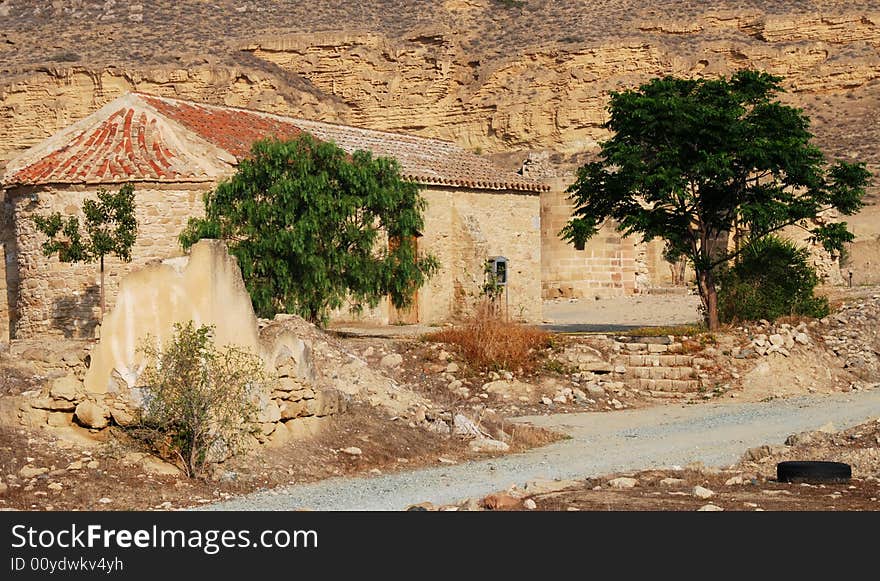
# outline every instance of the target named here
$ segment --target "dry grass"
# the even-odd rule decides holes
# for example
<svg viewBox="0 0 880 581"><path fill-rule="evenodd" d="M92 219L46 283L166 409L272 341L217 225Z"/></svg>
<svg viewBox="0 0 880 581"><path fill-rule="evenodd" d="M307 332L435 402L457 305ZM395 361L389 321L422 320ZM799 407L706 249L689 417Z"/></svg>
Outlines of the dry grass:
<svg viewBox="0 0 880 581"><path fill-rule="evenodd" d="M474 316L460 325L424 336L426 340L445 343L453 346L467 363L476 368L490 370L520 370L530 372L537 368L543 358L544 352L551 344L551 335L545 331L533 326L506 320L493 312L487 305L481 305Z"/></svg>
<svg viewBox="0 0 880 581"><path fill-rule="evenodd" d="M702 325L685 325L671 326L649 327L642 327L620 333L619 334L623 336L642 337L681 336L696 336L706 332L706 326Z"/></svg>

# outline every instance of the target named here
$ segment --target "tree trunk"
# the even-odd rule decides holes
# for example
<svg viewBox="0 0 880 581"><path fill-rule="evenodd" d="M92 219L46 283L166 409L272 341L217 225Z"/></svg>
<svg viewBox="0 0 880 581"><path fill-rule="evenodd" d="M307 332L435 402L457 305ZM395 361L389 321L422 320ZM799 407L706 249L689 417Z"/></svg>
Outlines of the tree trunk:
<svg viewBox="0 0 880 581"><path fill-rule="evenodd" d="M100 308L101 312L100 323L102 325L105 312L105 279L104 272L105 274L104 263L104 258L103 254L100 258Z"/></svg>
<svg viewBox="0 0 880 581"><path fill-rule="evenodd" d="M714 276L711 271L705 272L697 272L698 285L702 302L706 315L706 320L709 330L714 331L720 327L717 304L717 292L715 284Z"/></svg>

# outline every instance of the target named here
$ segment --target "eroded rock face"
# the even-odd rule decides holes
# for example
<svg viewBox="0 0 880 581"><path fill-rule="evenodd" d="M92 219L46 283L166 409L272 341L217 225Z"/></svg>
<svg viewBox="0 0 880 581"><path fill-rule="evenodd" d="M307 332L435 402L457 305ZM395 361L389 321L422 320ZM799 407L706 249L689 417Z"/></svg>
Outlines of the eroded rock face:
<svg viewBox="0 0 880 581"><path fill-rule="evenodd" d="M377 15L366 27L347 27L343 5L310 11L308 1L284 11L291 23L275 19L258 25L268 8L246 15L219 7L238 35L203 35L184 47L165 47L170 39L153 36L154 57L131 59L122 50L111 57L80 42L69 50L78 57L73 62L30 45L31 59L26 59L14 39L3 54L11 64L18 63L20 74L2 87L0 107L0 159L6 159L118 96L133 90L438 137L489 152L529 149L573 153L593 149L605 135L607 93L664 74L691 76L728 74L746 65L784 76L793 101L833 118L840 107L871 100L872 83L880 76L876 46L880 43L880 15L867 5L816 2L814 10L779 6L744 9L717 3L672 9L660 3L619 2L599 14L577 3L526 2L518 11L506 11L491 1L419 5L420 16L430 12L430 28L407 7ZM58 15L59 39L77 28L70 15ZM175 26L155 21L124 23L133 30ZM113 13L100 15L108 28L119 27ZM198 19L205 6L192 6L187 15ZM25 18L16 7L9 22ZM161 61L168 52L174 52L174 64ZM216 14L202 15L202 29ZM294 31L280 37L272 28ZM54 66L35 66L41 58Z"/></svg>
<svg viewBox="0 0 880 581"><path fill-rule="evenodd" d="M403 2L360 7L354 19L346 3L287 2L282 12L272 0L243 3L182 1L173 18L164 6L151 7L147 20L128 20L125 11L99 5L29 8L27 3L8 3L8 32L0 32L0 59L10 71L0 82L0 168L13 156L131 90L446 139L472 150L491 154L514 170L529 151L553 152L551 164L570 182L572 167L595 153L605 137L608 94L666 74L696 77L724 75L751 66L784 77L784 101L806 109L819 146L836 158L867 160L872 171L880 170L880 152L875 145L880 95L880 14L872 3L813 0L808 8L775 1L745 8L735 2L681 3L618 1L597 11L591 3L530 0L516 7L489 0L453 0L429 5ZM877 219L864 219L850 253L855 281L876 281ZM662 253L639 246L633 254L636 289L656 284L667 270L644 266ZM814 263L825 283L842 284L836 257L815 246ZM540 220L549 227L543 246L552 248L559 225L545 215ZM582 291L561 278L547 293L574 294ZM116 35L112 54L87 39ZM52 46L35 46L21 30L37 30ZM105 31L81 34L83 22ZM547 178L555 172L530 168L533 175ZM142 39L149 38L149 56Z"/></svg>

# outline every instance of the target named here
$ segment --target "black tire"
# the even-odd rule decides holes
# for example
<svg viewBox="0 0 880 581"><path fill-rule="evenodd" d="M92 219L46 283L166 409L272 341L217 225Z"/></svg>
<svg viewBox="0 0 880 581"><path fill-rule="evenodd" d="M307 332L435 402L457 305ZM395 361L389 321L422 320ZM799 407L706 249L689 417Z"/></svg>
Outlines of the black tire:
<svg viewBox="0 0 880 581"><path fill-rule="evenodd" d="M798 483L802 482L811 483L840 483L847 482L851 479L852 473L851 466L847 463L823 461L785 461L777 464L777 481L782 482Z"/></svg>

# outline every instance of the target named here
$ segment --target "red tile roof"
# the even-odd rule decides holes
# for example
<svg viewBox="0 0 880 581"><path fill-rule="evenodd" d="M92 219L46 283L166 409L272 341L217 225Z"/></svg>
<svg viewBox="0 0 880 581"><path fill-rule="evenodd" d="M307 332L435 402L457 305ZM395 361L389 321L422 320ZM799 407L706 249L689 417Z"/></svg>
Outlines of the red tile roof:
<svg viewBox="0 0 880 581"><path fill-rule="evenodd" d="M131 93L112 102L87 118L55 135L9 162L4 180L5 185L64 183L118 183L132 181L211 181L233 172L236 162L248 155L252 142L265 137L289 138L306 132L323 141L332 141L346 151L369 150L379 156L389 156L397 159L406 178L421 184L495 190L546 191L546 185L494 166L491 162L448 142L407 135L293 118L231 107L221 107L136 93Z"/></svg>

